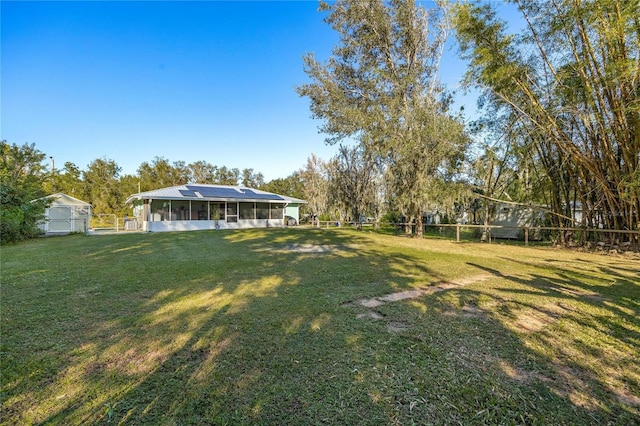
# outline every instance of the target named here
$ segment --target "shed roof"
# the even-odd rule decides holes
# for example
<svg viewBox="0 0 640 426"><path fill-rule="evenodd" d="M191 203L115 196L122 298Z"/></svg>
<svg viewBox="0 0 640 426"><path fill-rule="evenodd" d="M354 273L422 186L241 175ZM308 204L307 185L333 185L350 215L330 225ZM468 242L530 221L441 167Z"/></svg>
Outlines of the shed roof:
<svg viewBox="0 0 640 426"><path fill-rule="evenodd" d="M39 199L37 200L47 199L51 206L77 206L90 207L90 204L84 201L78 199L69 195L62 193L56 193Z"/></svg>
<svg viewBox="0 0 640 426"><path fill-rule="evenodd" d="M156 199L179 200L198 200L221 201L242 201L265 202L300 203L306 203L306 201L292 197L267 192L256 189L248 188L237 186L202 184L186 184L134 194L128 197L126 201L127 205L135 200Z"/></svg>

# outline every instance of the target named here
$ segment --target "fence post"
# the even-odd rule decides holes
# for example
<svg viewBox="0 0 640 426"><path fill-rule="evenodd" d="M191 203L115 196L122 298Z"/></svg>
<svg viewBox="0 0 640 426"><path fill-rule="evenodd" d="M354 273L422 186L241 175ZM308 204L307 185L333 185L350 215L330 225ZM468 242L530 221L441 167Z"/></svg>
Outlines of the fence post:
<svg viewBox="0 0 640 426"><path fill-rule="evenodd" d="M456 224L456 242L460 242L460 224Z"/></svg>
<svg viewBox="0 0 640 426"><path fill-rule="evenodd" d="M524 228L525 245L526 246L528 245L529 233L529 228L527 227Z"/></svg>

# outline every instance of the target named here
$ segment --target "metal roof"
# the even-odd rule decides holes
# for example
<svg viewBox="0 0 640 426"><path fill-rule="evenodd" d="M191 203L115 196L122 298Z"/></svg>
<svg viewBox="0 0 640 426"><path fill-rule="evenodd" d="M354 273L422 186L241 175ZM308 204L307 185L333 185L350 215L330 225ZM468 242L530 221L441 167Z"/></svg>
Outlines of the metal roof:
<svg viewBox="0 0 640 426"><path fill-rule="evenodd" d="M154 199L188 200L229 201L270 202L293 203L307 203L304 200L250 188L235 186L203 184L188 184L164 188L130 195L126 201L127 205L135 200Z"/></svg>
<svg viewBox="0 0 640 426"><path fill-rule="evenodd" d="M43 200L47 200L51 206L90 206L90 204L84 201L63 193L56 193L48 196L37 199L32 201L33 202Z"/></svg>

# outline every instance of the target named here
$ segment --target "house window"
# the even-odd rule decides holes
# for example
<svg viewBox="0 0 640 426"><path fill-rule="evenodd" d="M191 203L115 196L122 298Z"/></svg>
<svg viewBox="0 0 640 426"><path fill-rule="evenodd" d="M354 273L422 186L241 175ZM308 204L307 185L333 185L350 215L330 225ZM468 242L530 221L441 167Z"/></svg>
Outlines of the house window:
<svg viewBox="0 0 640 426"><path fill-rule="evenodd" d="M284 217L284 212L283 205L281 204L271 204L270 207L270 219L283 219Z"/></svg>
<svg viewBox="0 0 640 426"><path fill-rule="evenodd" d="M237 222L238 220L238 204L236 203L227 203L226 212L226 222Z"/></svg>
<svg viewBox="0 0 640 426"><path fill-rule="evenodd" d="M252 203L242 202L240 203L239 204L239 219L247 220L254 219L256 218L255 213L255 203Z"/></svg>
<svg viewBox="0 0 640 426"><path fill-rule="evenodd" d="M256 213L257 219L269 219L269 204L267 203L256 203Z"/></svg>

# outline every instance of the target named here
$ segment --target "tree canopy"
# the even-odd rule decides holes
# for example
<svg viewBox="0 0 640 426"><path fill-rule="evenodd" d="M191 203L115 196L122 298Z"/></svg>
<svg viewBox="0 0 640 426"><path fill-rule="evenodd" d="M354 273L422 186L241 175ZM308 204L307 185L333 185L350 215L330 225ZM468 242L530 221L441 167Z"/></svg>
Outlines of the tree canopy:
<svg viewBox="0 0 640 426"><path fill-rule="evenodd" d="M422 213L429 203L431 189L446 175L441 172L462 158L467 141L462 123L448 114L450 99L437 77L448 28L448 11L439 3L427 9L410 0L372 1L339 0L330 4L322 3L322 10L328 12L325 20L341 37L326 63L320 63L312 53L304 56L304 69L312 81L297 88L298 94L309 98L313 117L324 120L319 130L329 135L326 142L334 143L350 138L356 140L368 153L376 155L386 165L396 205L409 220L416 219L418 234L422 233Z"/></svg>
<svg viewBox="0 0 640 426"><path fill-rule="evenodd" d="M468 83L481 89L492 116L510 116L509 123L518 136L511 139L518 142L522 159L532 171L541 167L546 184L539 187L546 202L555 210L554 221L562 225L572 209L581 208L583 225L619 229L638 230L640 206L640 26L637 2L621 2L614 0L575 0L567 1L513 0L527 25L519 35L508 34L506 22L500 20L492 5L484 3L459 5L456 12L457 37L463 54L470 62L467 78Z"/></svg>
<svg viewBox="0 0 640 426"><path fill-rule="evenodd" d="M42 217L46 201L39 198L46 195L43 189L44 181L47 177L44 172L42 164L45 154L36 149L34 144L25 144L21 146L10 144L4 139L0 143L0 243L14 242L33 237L39 233L37 223Z"/></svg>

